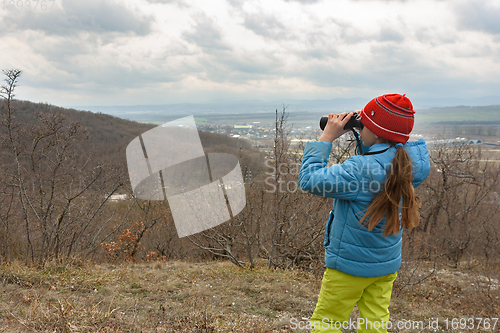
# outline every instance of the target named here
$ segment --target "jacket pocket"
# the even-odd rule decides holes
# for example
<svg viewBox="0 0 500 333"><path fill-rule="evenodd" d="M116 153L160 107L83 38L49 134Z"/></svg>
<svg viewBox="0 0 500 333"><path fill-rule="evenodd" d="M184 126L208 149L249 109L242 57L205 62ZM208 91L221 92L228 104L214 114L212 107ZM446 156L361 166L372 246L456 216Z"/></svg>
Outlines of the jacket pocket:
<svg viewBox="0 0 500 333"><path fill-rule="evenodd" d="M332 210L329 215L327 223L325 228L324 241L324 247L326 247L329 245L330 241L330 237L331 225L333 221L334 215Z"/></svg>

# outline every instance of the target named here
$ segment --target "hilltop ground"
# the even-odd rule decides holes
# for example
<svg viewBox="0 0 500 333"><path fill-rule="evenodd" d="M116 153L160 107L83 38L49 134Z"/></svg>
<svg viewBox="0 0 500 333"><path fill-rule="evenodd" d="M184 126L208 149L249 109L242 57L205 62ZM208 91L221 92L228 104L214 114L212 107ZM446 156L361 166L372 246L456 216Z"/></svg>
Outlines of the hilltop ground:
<svg viewBox="0 0 500 333"><path fill-rule="evenodd" d="M313 273L297 270L270 270L261 265L253 270L239 268L227 262L190 263L182 262L155 262L151 263L103 264L97 265L81 264L47 264L44 269L27 268L23 265L13 264L1 266L0 332L308 332L297 327L307 325L306 319L312 314L320 287L321 272ZM404 267L394 291L391 307L392 332L461 332L496 331L500 325L494 318L499 318L499 301L498 280L488 279L470 271L442 268L436 270L429 264L423 263L417 268L413 263L409 269ZM410 275L422 277L423 281L414 285L404 283ZM352 318L355 322L357 313L355 309Z"/></svg>

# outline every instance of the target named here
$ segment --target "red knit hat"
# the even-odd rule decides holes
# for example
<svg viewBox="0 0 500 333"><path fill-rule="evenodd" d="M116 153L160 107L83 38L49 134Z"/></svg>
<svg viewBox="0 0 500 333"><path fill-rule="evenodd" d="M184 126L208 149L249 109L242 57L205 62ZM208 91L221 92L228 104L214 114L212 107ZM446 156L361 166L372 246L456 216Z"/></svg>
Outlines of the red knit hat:
<svg viewBox="0 0 500 333"><path fill-rule="evenodd" d="M400 143L407 143L414 124L414 112L412 102L405 95L395 94L387 94L375 98L366 105L361 112L361 123L365 126L377 136L388 140Z"/></svg>

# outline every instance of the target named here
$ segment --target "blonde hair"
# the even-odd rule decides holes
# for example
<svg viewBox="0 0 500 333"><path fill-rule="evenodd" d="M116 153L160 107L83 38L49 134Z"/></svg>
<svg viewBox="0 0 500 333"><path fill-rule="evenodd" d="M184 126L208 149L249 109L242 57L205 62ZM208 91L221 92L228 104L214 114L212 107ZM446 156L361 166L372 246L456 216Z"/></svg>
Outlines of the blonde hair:
<svg viewBox="0 0 500 333"><path fill-rule="evenodd" d="M412 182L412 162L404 147L398 147L394 158L391 164L390 172L385 182L383 191L377 195L373 199L360 222L367 227L370 232L386 215L386 222L384 232L384 236L386 236L399 233L402 227L409 229L416 227L420 222L419 209L422 207L420 198L416 194ZM402 216L401 221L399 218L399 211L400 207ZM399 205L402 200L402 206Z"/></svg>

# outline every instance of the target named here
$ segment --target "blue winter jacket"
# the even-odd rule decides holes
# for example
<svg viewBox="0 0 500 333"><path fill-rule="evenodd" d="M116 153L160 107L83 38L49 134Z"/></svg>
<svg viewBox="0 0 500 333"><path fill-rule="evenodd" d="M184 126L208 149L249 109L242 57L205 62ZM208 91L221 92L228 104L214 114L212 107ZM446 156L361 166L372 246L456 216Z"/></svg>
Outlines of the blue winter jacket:
<svg viewBox="0 0 500 333"><path fill-rule="evenodd" d="M359 222L374 196L382 191L387 174L397 149L393 147L382 153L371 155L361 155L353 156L343 163L326 167L332 147L332 143L316 141L310 141L306 145L299 175L299 186L303 190L317 195L334 198L333 207L326 224L324 241L326 266L354 276L371 277L382 276L394 273L401 267L402 230L396 235L384 236L385 217L371 232ZM430 171L430 166L428 150L424 139L413 142L408 142L403 146L409 154L413 164L413 177L412 182L415 187L425 180ZM389 146L384 143L362 148L364 152L373 152L385 150Z"/></svg>

